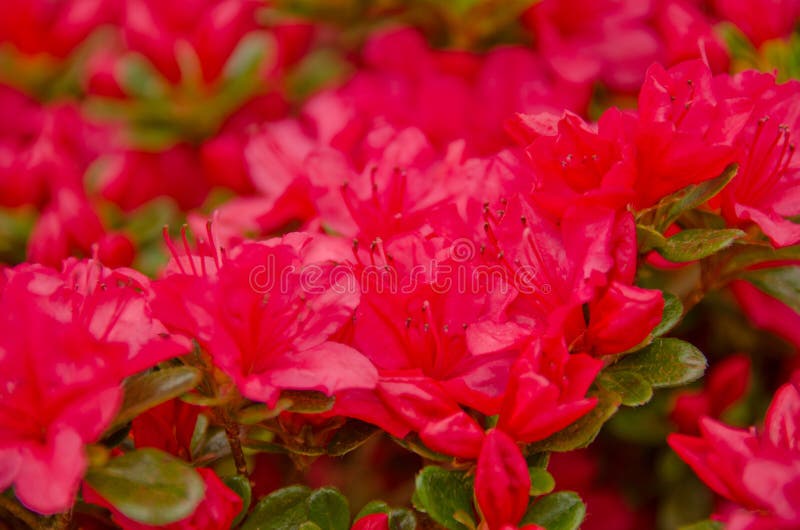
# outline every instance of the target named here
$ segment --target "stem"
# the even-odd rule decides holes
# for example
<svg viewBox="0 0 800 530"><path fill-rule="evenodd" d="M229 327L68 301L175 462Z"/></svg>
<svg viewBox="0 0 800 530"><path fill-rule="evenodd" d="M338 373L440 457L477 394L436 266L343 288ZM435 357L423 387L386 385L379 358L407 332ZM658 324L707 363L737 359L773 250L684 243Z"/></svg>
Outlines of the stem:
<svg viewBox="0 0 800 530"><path fill-rule="evenodd" d="M72 515L72 509L66 512L60 513L54 516L53 523L51 528L54 530L66 530L71 527Z"/></svg>
<svg viewBox="0 0 800 530"><path fill-rule="evenodd" d="M17 519L33 529L38 529L42 528L39 518L31 512L21 506L13 499L0 495L0 508L1 508L9 513Z"/></svg>
<svg viewBox="0 0 800 530"><path fill-rule="evenodd" d="M247 477L248 473L246 461L243 451L240 438L238 425L230 419L229 415L225 412L221 412L220 414L229 443L237 472L240 476Z"/></svg>

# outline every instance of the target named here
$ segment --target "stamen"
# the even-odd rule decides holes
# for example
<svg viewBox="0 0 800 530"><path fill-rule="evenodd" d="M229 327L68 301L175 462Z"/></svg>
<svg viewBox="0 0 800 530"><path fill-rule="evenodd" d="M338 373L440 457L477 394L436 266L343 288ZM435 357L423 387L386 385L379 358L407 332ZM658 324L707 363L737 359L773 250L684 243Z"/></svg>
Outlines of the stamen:
<svg viewBox="0 0 800 530"><path fill-rule="evenodd" d="M197 277L198 273L194 264L194 261L190 246L186 234L187 230L187 226L185 223L181 228L181 238L183 242L184 249L191 268L193 274Z"/></svg>
<svg viewBox="0 0 800 530"><path fill-rule="evenodd" d="M166 245L169 251L176 263L178 267L182 274L187 274L180 260L179 254L172 241L168 231L168 227L169 226L165 225L162 230L162 235Z"/></svg>

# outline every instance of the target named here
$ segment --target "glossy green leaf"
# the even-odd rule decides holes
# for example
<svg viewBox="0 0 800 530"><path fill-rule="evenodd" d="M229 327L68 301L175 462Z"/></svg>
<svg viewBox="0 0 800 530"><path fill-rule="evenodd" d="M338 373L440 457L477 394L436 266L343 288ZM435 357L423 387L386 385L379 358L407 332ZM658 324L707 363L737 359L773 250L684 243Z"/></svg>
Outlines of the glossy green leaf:
<svg viewBox="0 0 800 530"><path fill-rule="evenodd" d="M651 345L639 352L627 356L607 369L607 373L620 371L633 372L642 377L655 388L677 386L683 385L701 378L707 365L706 359L700 351L689 343L673 338L661 338L653 341Z"/></svg>
<svg viewBox="0 0 800 530"><path fill-rule="evenodd" d="M754 265L767 264L771 262L780 262L786 260L800 260L800 245L791 246L774 249L770 244L750 244L748 245L741 245L737 253L726 262L723 272L729 274L743 271L745 269Z"/></svg>
<svg viewBox="0 0 800 530"><path fill-rule="evenodd" d="M245 521L242 526L242 530L296 530L304 523L308 521L308 510L307 501L313 491L309 488L301 485L294 485L276 491L259 501Z"/></svg>
<svg viewBox="0 0 800 530"><path fill-rule="evenodd" d="M737 229L724 229L720 230L710 229L686 229L667 239L657 250L663 257L673 262L686 262L699 260L714 254L732 245L735 240L745 236L744 232Z"/></svg>
<svg viewBox="0 0 800 530"><path fill-rule="evenodd" d="M551 474L545 469L541 467L533 466L528 468L531 482L530 495L533 496L540 496L551 492L555 486L555 481Z"/></svg>
<svg viewBox="0 0 800 530"><path fill-rule="evenodd" d="M332 437L327 446L327 453L332 456L341 456L359 447L374 435L378 433L379 429L373 425L359 420L349 419Z"/></svg>
<svg viewBox="0 0 800 530"><path fill-rule="evenodd" d="M129 378L124 385L124 397L122 407L113 422L109 430L114 429L127 423L145 411L169 400L178 397L194 388L201 381L201 374L198 369L186 366L181 366L143 373Z"/></svg>
<svg viewBox="0 0 800 530"><path fill-rule="evenodd" d="M652 334L654 337L658 337L668 332L676 326L680 321L683 315L683 305L680 299L671 293L667 292L662 292L664 301L663 313L661 322L653 329Z"/></svg>
<svg viewBox="0 0 800 530"><path fill-rule="evenodd" d="M252 491L250 482L247 478L240 475L236 475L234 476L226 477L222 479L226 486L235 492L242 500L242 509L233 522L231 526L234 527L240 523L244 518L248 511L252 500Z"/></svg>
<svg viewBox="0 0 800 530"><path fill-rule="evenodd" d="M355 521L363 517L370 515L381 513L389 513L390 507L385 501L379 500L373 500L366 504L358 513L355 518Z"/></svg>
<svg viewBox="0 0 800 530"><path fill-rule="evenodd" d="M640 253L645 253L662 246L666 244L667 238L653 228L649 226L637 224L636 231L638 249Z"/></svg>
<svg viewBox="0 0 800 530"><path fill-rule="evenodd" d="M86 476L87 483L126 517L139 522L151 525L162 525L174 522L191 515L204 496L205 485L202 479L196 471L184 462L163 452L150 448L145 448L125 454L110 461L104 467L90 470Z"/></svg>
<svg viewBox="0 0 800 530"><path fill-rule="evenodd" d="M339 491L333 488L327 487L313 492L308 499L308 508L309 520L317 525L323 530L348 530L350 526L350 515L348 501Z"/></svg>
<svg viewBox="0 0 800 530"><path fill-rule="evenodd" d="M600 374L597 380L598 384L609 391L617 393L621 398L621 404L628 406L638 406L646 403L652 398L653 390L649 382L642 376L636 372L623 370L614 370Z"/></svg>
<svg viewBox="0 0 800 530"><path fill-rule="evenodd" d="M414 500L416 508L428 514L433 520L451 530L465 530L470 527L456 520L455 513L460 512L471 519L473 528L475 526L472 502L473 496L473 478L463 472L446 470L436 466L427 466L417 475L415 484L416 488Z"/></svg>
<svg viewBox="0 0 800 530"><path fill-rule="evenodd" d="M657 230L662 232L674 222L683 212L698 207L716 195L731 181L738 171L738 164L731 164L717 177L685 188L665 198L660 201L657 214L658 218Z"/></svg>
<svg viewBox="0 0 800 530"><path fill-rule="evenodd" d="M536 524L548 530L578 530L586 514L586 507L577 493L564 491L555 493L536 499L529 507L519 526L526 524Z"/></svg>

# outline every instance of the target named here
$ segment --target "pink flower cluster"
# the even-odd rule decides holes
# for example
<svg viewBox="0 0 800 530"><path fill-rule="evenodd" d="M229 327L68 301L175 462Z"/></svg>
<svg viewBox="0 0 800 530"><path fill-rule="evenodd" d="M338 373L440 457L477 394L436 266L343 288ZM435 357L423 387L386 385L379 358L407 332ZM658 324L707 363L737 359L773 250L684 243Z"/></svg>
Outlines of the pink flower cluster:
<svg viewBox="0 0 800 530"><path fill-rule="evenodd" d="M699 229L663 214L683 193L736 173L717 193L690 206L695 214L775 255L768 266L795 266L797 257L780 254L800 242L800 163L794 141L800 130L800 82L753 70L729 73L730 54L712 24L730 21L756 46L789 35L800 14L797 1L753 2L543 0L522 12L518 25L530 42L492 48L484 53L433 48L422 32L410 27L376 30L348 58L349 73L301 98L291 88L312 48L336 42L331 29L290 18L266 22L268 6L254 0L196 0L174 4L144 0L6 0L0 19L0 53L20 74L0 77L0 206L9 218L29 220L21 250L0 246L0 376L0 493L8 487L27 509L46 515L69 511L77 499L107 508L115 524L132 530L153 527L132 519L84 480L92 449L109 439L129 377L181 363L202 369L202 407L172 399L135 417L127 437L133 448L153 447L198 465L206 500L188 517L166 528L228 528L244 506L214 468L193 461L192 435L200 413L226 428L236 452L237 414L255 407L280 425L286 441L325 445L350 422L368 422L409 447L474 472L475 504L485 530L541 527L524 522L531 491L527 447L566 430L598 408L601 372L652 342L668 310L660 285L644 276L675 264L644 257L642 226L675 235ZM795 528L800 522L800 397L797 379L779 388L762 431L730 428L715 420L743 395L750 364L743 357L714 368L705 390L679 397L670 417L684 434L672 434L668 442L712 489L730 501L717 516L732 528ZM155 245L141 227L164 200L188 222L178 235ZM748 284L732 285L752 319L766 321L779 302ZM285 408L285 395L296 394L328 398L328 406L314 414ZM153 278L140 273L154 246L170 256ZM48 97L59 78L81 98ZM369 515L359 528L388 528L388 517ZM703 261L701 282L728 263ZM598 90L620 106L595 107Z"/></svg>

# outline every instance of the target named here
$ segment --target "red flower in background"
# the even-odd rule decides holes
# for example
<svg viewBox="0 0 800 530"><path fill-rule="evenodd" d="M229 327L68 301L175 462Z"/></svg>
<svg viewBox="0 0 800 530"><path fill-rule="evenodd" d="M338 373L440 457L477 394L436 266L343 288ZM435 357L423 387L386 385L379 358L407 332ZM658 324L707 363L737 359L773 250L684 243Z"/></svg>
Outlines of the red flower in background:
<svg viewBox="0 0 800 530"><path fill-rule="evenodd" d="M319 135L330 139L331 145L344 151L366 130L371 129L373 120L386 121L397 128L418 127L438 149L443 149L452 141L465 139L469 154L490 154L508 146L510 141L503 129L504 120L513 112L530 112L568 108L577 112L585 111L590 95L590 85L583 83L571 82L547 68L543 60L530 50L520 47L498 48L483 56L461 52L443 52L432 50L421 35L412 29L399 29L376 34L366 44L363 51L364 67L340 88L324 92L309 101L306 107L316 109L318 116L327 115L324 121L333 125Z"/></svg>
<svg viewBox="0 0 800 530"><path fill-rule="evenodd" d="M47 0L9 0L3 4L3 10L0 14L0 42L9 42L22 53L32 55L43 53L60 58L66 57L79 45L83 42L92 31L102 24L109 23L115 19L117 14L117 3L100 0L68 0L57 2L51 2Z"/></svg>
<svg viewBox="0 0 800 530"><path fill-rule="evenodd" d="M244 35L256 28L255 13L260 4L252 0L194 0L191 5L171 6L151 0L130 0L123 3L122 30L127 46L132 50L144 54L170 82L178 83L185 74L181 68L190 65L199 67L204 82L212 82L220 76L227 61Z"/></svg>
<svg viewBox="0 0 800 530"><path fill-rule="evenodd" d="M766 1L754 0L713 0L712 4L719 17L730 21L738 27L753 43L757 48L769 40L788 36L797 25L800 15L800 3L796 0L770 0Z"/></svg>
<svg viewBox="0 0 800 530"><path fill-rule="evenodd" d="M800 447L798 443L800 428L800 392L795 375L794 381L781 387L775 395L767 413L763 430L758 432L753 428L746 430L732 428L706 417L700 421L700 438L674 433L667 438L670 445L692 468L705 483L716 492L738 506L717 516L725 521L728 529L795 528L800 522Z"/></svg>
<svg viewBox="0 0 800 530"><path fill-rule="evenodd" d="M698 391L689 391L681 392L676 399L670 418L678 427L680 432L687 434L699 434L699 420L705 416L717 419L729 408L745 394L750 380L750 361L745 355L736 355L725 359L712 367L703 388Z"/></svg>

